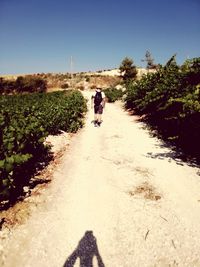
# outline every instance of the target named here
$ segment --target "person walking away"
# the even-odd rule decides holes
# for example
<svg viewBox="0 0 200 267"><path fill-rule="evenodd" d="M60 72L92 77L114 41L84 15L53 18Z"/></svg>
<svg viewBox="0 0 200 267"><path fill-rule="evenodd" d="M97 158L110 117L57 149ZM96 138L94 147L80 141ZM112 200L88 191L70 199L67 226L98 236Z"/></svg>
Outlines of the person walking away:
<svg viewBox="0 0 200 267"><path fill-rule="evenodd" d="M104 92L102 92L101 88L97 88L91 98L91 108L94 108L94 126L96 127L101 125L102 119L103 110L105 107L105 102L106 98Z"/></svg>

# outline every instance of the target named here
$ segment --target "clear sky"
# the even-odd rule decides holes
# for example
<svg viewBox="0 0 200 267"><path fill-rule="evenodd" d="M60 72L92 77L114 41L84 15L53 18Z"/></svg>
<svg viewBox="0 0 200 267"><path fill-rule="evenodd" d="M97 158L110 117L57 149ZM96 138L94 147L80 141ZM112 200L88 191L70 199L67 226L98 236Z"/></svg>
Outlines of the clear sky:
<svg viewBox="0 0 200 267"><path fill-rule="evenodd" d="M177 62L180 64L184 62L187 57L191 58L200 56L200 0L79 0L0 0L0 74L36 73L45 72L70 72L70 58L72 55L73 61L73 72L100 70L114 68L118 68L122 60L127 56L133 59L135 65L140 66L146 65L140 60L144 58L146 50L149 50L154 58L156 63L164 64L173 54L177 53Z"/></svg>

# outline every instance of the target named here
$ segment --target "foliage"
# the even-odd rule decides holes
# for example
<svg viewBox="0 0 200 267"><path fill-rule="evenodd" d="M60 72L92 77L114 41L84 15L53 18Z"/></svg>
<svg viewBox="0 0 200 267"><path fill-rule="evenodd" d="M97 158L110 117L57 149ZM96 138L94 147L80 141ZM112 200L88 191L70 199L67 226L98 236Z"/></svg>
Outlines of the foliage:
<svg viewBox="0 0 200 267"><path fill-rule="evenodd" d="M0 94L9 94L29 92L29 93L36 92L45 92L47 87L47 83L41 78L36 76L28 75L24 77L20 76L15 80L17 81L11 80L6 80L2 78L0 78Z"/></svg>
<svg viewBox="0 0 200 267"><path fill-rule="evenodd" d="M151 53L148 51L146 51L145 58L145 59L141 61L146 61L147 63L147 64L146 68L149 69L155 69L159 66L154 63L154 59L152 57Z"/></svg>
<svg viewBox="0 0 200 267"><path fill-rule="evenodd" d="M117 100L121 99L123 95L123 91L120 89L112 88L108 88L104 90L104 92L106 96L106 97L108 100L108 102L115 102Z"/></svg>
<svg viewBox="0 0 200 267"><path fill-rule="evenodd" d="M200 138L200 58L195 58L187 61L181 66L176 65L175 54L167 63L164 67L162 67L155 73L148 74L142 77L142 79L127 86L126 97L126 108L133 109L140 114L145 114L148 122L167 140L173 140L174 143L182 148L188 153L200 158L199 150L197 144Z"/></svg>
<svg viewBox="0 0 200 267"><path fill-rule="evenodd" d="M134 65L133 64L133 60L127 57L125 57L123 61L122 61L120 66L119 68L122 75L123 79L125 83L128 83L136 78L137 72L136 66Z"/></svg>
<svg viewBox="0 0 200 267"><path fill-rule="evenodd" d="M69 84L67 83L65 83L61 85L61 88L64 89L68 89L69 88Z"/></svg>
<svg viewBox="0 0 200 267"><path fill-rule="evenodd" d="M46 148L44 144L45 137L49 134L57 134L61 130L72 132L76 132L83 124L83 114L86 110L86 103L81 93L77 91L72 91L67 93L63 92L45 93L35 93L26 95L6 96L0 96L0 200L14 198L19 194L27 180L26 174L25 170L31 168L41 154L46 152Z"/></svg>

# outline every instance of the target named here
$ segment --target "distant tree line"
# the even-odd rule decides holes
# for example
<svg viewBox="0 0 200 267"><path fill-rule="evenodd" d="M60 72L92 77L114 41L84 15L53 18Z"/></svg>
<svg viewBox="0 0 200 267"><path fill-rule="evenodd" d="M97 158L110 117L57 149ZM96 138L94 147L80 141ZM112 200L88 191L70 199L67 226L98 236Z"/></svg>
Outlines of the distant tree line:
<svg viewBox="0 0 200 267"><path fill-rule="evenodd" d="M8 80L1 77L0 80L0 94L7 94L26 93L41 92L45 92L47 88L47 82L43 79L39 77L31 75L26 75L28 76L20 76L15 80Z"/></svg>

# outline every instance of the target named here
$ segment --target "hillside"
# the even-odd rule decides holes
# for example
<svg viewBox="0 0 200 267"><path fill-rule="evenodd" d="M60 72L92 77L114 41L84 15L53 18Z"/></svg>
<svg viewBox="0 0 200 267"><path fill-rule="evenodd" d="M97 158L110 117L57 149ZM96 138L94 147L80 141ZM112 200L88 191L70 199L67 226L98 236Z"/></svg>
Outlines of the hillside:
<svg viewBox="0 0 200 267"><path fill-rule="evenodd" d="M21 76L26 77L30 76L40 78L45 80L47 84L47 91L56 91L58 90L74 88L82 90L86 89L92 89L98 86L104 89L110 87L114 87L122 82L121 75L119 69L112 69L110 70L102 70L94 72L84 72L69 74L71 73L47 73L29 74L23 75L25 74L11 75L0 75L0 79L1 78L11 81L16 79ZM137 75L137 79L140 79L143 74L147 74L148 70L141 68L137 68L138 73ZM149 71L152 72L152 70Z"/></svg>

